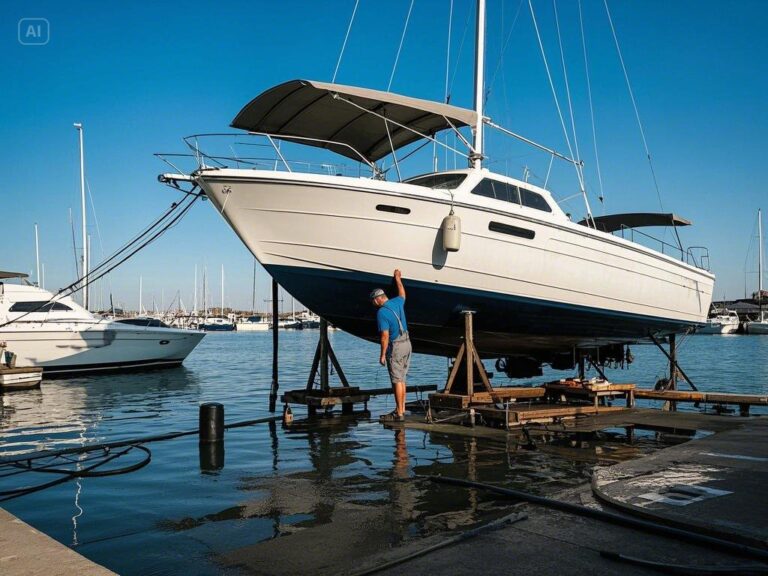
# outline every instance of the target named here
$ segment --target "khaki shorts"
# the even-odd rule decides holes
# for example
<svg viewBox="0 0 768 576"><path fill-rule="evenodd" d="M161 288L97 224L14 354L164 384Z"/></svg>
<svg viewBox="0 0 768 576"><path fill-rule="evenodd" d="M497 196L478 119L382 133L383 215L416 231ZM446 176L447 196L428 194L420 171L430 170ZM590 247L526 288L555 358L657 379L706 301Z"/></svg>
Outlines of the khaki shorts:
<svg viewBox="0 0 768 576"><path fill-rule="evenodd" d="M387 365L391 382L393 384L400 382L405 383L409 367L412 348L410 340L407 333L400 336L391 343L391 348L389 356L387 358Z"/></svg>

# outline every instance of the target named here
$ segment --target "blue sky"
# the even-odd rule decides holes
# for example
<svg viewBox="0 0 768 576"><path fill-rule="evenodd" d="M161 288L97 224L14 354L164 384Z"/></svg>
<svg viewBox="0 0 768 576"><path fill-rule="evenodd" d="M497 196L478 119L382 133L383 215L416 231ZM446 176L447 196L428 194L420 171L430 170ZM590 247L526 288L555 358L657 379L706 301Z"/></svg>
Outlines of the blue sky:
<svg viewBox="0 0 768 576"><path fill-rule="evenodd" d="M99 226L90 218L94 261L118 248L177 198L155 179L166 168L152 153L185 151L180 137L194 133L227 131L231 119L248 100L275 84L297 77L331 81L355 0L252 2L46 2L5 0L0 6L0 73L3 77L0 141L4 169L1 197L5 216L0 232L3 253L0 269L34 271L34 222L39 223L41 259L45 264L47 289L65 286L75 277L69 211L79 214L78 147L73 121L85 126L86 169ZM685 245L708 245L717 277L716 296L743 297L746 257L750 293L756 285L756 250L747 253L758 207L768 208L768 168L764 158L768 116L765 100L768 78L768 4L761 1L613 1L609 3L658 179L664 208L693 220L694 227L681 231ZM111 275L109 284L116 300L131 309L137 306L139 277L143 277L145 305L164 296L166 307L178 290L190 305L195 264L208 269L213 303L219 303L219 271L223 263L226 273L225 304L248 309L251 305L252 257L209 204L198 204L178 227ZM659 210L659 203L601 0L582 0L606 212ZM490 85L486 113L508 128L561 151L567 151L525 1L511 29L520 1L489 0L487 77ZM410 0L361 0L336 82L382 89L387 87ZM416 0L391 91L439 101L444 97L450 0ZM595 213L603 213L596 199L598 189L576 2L560 2L558 9L580 147ZM473 1L455 0L451 45L452 104L472 106ZM487 138L490 167L520 178L525 165L538 178L547 173L548 157L493 134ZM566 104L551 2L533 2L562 106ZM50 24L50 41L42 47L19 44L18 25L21 18L45 18ZM578 191L573 171L556 165L550 184L559 198ZM260 268L257 277L258 301L267 297L268 278ZM410 165L411 173L428 169L427 158ZM584 209L572 202L566 206L580 216Z"/></svg>

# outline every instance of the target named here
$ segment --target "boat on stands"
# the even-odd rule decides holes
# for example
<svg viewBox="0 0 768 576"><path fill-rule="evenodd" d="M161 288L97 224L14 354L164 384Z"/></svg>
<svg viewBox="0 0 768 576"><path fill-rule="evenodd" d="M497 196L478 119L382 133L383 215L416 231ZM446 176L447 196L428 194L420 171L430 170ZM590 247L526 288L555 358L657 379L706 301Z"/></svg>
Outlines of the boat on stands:
<svg viewBox="0 0 768 576"><path fill-rule="evenodd" d="M244 106L231 122L241 140L249 136L274 146L275 160L269 164L206 153L206 134L186 137L198 167L192 172L160 174L159 180L177 189L199 188L262 265L290 294L335 326L369 341L377 337L375 314L367 296L373 287L389 287L393 269L401 268L408 295L408 326L416 352L454 355L464 334L462 310L474 310L475 345L483 357L506 356L532 360L538 364L573 358L574 349L616 345L688 332L705 325L712 298L714 280L705 251L662 243L655 249L635 241L644 226L668 226L676 229L690 223L674 214L617 214L593 218L581 177L578 182L586 205L584 221L573 222L545 188L486 169L483 131L499 127L483 113L484 0L478 2L474 109L364 88L309 80L292 80L268 89ZM434 138L441 131L451 131L467 148L468 167L403 178L398 160L417 144L431 143L442 148L448 140ZM316 174L286 159L286 149L276 146L275 140L321 148L359 163L357 173L325 169ZM581 161L545 148L555 158L571 163L581 175ZM383 171L380 161L387 157L395 170Z"/></svg>
<svg viewBox="0 0 768 576"><path fill-rule="evenodd" d="M16 367L42 367L46 377L138 369L174 367L180 365L204 337L203 333L158 326L105 319L90 312L70 297L61 297L28 283L26 274L0 271L0 338L16 356Z"/></svg>

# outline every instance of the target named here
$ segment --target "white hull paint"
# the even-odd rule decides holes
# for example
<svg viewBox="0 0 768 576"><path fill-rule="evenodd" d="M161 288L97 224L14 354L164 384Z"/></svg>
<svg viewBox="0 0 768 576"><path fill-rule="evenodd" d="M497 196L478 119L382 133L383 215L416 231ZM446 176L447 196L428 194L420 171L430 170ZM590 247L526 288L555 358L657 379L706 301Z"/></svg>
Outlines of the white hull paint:
<svg viewBox="0 0 768 576"><path fill-rule="evenodd" d="M241 332L253 332L268 331L270 327L270 322L239 322L236 326L236 331Z"/></svg>
<svg viewBox="0 0 768 576"><path fill-rule="evenodd" d="M387 277L398 267L407 279L456 291L479 291L559 305L675 322L688 327L704 325L711 302L714 275L635 243L573 223L557 211L549 213L467 193L455 195L454 211L462 220L461 250L450 254L442 250L440 224L449 211L451 202L446 191L405 184L358 178L237 169L201 169L193 176L218 210L258 260L265 266L356 272ZM532 239L502 234L488 230L491 220L534 233ZM350 314L368 313L366 295L361 293L361 307L350 306ZM467 189L488 172L470 171ZM407 215L377 209L382 204L408 210ZM321 307L305 302L326 317Z"/></svg>
<svg viewBox="0 0 768 576"><path fill-rule="evenodd" d="M768 334L768 320L760 322L747 322L746 326L746 330L748 334L759 334L761 335Z"/></svg>
<svg viewBox="0 0 768 576"><path fill-rule="evenodd" d="M187 330L147 328L132 326L125 326L110 322L89 324L41 323L19 323L2 330L0 336L17 356L17 367L38 366L44 368L46 376L53 373L107 370L114 370L122 368L157 367L181 364L203 337L202 333Z"/></svg>
<svg viewBox="0 0 768 576"><path fill-rule="evenodd" d="M179 366L205 335L201 332L153 326L140 326L98 318L68 297L58 298L51 293L31 285L0 284L0 341L6 342L7 350L16 354L16 367L42 367L46 376L145 368Z"/></svg>

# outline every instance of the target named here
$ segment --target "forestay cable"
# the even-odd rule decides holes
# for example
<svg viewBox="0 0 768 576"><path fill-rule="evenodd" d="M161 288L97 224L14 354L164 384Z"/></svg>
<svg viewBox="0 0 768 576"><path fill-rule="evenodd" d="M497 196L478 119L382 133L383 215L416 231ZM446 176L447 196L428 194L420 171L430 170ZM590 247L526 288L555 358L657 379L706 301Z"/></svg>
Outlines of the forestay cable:
<svg viewBox="0 0 768 576"><path fill-rule="evenodd" d="M398 63L404 41L408 27L409 22L415 0L411 0L408 12L403 30L401 37L400 42L391 74L387 88L388 93L390 91Z"/></svg>
<svg viewBox="0 0 768 576"><path fill-rule="evenodd" d="M543 45L536 19L534 9L532 4L532 0L529 0L529 8L545 68L552 93L564 135L571 157L575 159L574 165L581 190L587 211L588 221L592 220L591 215L591 211L586 193L585 186L579 160L574 157L573 150L555 88Z"/></svg>
<svg viewBox="0 0 768 576"><path fill-rule="evenodd" d="M584 60L586 81L587 90L590 112L593 142L597 175L599 184L600 195L599 199L603 208L603 213L605 213L604 190L598 151L596 132L596 126L593 103L590 77L586 44L583 21L581 0L578 3L580 28Z"/></svg>
<svg viewBox="0 0 768 576"><path fill-rule="evenodd" d="M655 172L644 132L643 126L640 117L631 85L614 26L609 9L607 0L604 0L604 4L617 51L618 56L620 61L630 97L634 110L649 165L660 206L661 211L664 212L663 204ZM673 227L676 234L677 232L676 227Z"/></svg>
<svg viewBox="0 0 768 576"><path fill-rule="evenodd" d="M353 23L357 9L359 4L359 0L356 0L354 8L352 14L339 56L336 67L333 74L332 83L335 83L336 78L345 49L347 42Z"/></svg>

